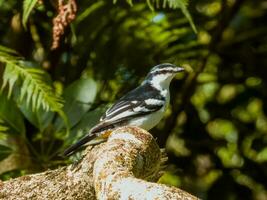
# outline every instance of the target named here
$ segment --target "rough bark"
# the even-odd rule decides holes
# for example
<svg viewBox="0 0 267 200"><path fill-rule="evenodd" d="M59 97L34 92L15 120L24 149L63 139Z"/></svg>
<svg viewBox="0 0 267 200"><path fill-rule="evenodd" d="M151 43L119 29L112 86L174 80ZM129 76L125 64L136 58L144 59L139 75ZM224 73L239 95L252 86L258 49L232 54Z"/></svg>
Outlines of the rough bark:
<svg viewBox="0 0 267 200"><path fill-rule="evenodd" d="M88 147L85 151L85 155L79 163L38 174L28 175L4 182L0 182L0 199L43 199L124 199L146 199L150 200L155 199L171 199L192 200L197 198L177 188L151 182L148 181L156 180L159 176L160 169L162 164L166 158L160 150L157 144L151 135L142 129L135 127L123 127L113 131L107 142L92 148Z"/></svg>

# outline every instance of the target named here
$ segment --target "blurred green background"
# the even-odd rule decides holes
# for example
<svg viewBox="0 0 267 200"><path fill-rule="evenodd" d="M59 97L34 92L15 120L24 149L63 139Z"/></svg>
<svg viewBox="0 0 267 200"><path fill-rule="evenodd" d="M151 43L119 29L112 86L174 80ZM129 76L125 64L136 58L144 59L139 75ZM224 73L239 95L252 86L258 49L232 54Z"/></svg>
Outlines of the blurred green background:
<svg viewBox="0 0 267 200"><path fill-rule="evenodd" d="M60 40L58 48L51 50L53 25L52 20L57 14L57 1L26 0L22 1L11 0L7 1L0 0L0 84L1 88L0 99L0 178L4 180L30 173L42 171L71 163L71 159L64 159L58 156L67 146L75 142L93 126L107 107L121 96L138 85L152 66L166 61L184 67L187 73L177 75L171 86L171 104L164 118L157 127L151 130L161 147L166 147L169 158L167 170L159 182L179 187L205 200L212 199L224 200L245 199L267 200L267 35L267 0L252 1L246 0L160 0L134 1L128 0L112 1L104 0L76 2L78 10L73 21L66 26ZM66 0L64 4L75 3L74 0Z"/></svg>

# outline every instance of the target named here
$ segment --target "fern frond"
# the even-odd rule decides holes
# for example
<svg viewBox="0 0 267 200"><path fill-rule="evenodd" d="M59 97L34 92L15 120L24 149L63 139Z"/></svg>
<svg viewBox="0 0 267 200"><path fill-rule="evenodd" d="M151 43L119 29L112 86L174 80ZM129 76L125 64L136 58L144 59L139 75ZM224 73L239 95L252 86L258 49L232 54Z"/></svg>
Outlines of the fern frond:
<svg viewBox="0 0 267 200"><path fill-rule="evenodd" d="M188 0L163 0L163 5L164 9L168 4L169 7L174 9L179 8L181 8L182 5L186 7L187 7L188 3Z"/></svg>
<svg viewBox="0 0 267 200"><path fill-rule="evenodd" d="M177 6L180 8L184 15L187 19L188 20L191 27L196 34L197 32L197 30L195 25L193 21L193 19L187 8L187 4L188 4L187 0L179 0ZM170 1L176 1L174 0L167 0Z"/></svg>
<svg viewBox="0 0 267 200"><path fill-rule="evenodd" d="M22 19L22 23L24 27L25 28L30 14L34 7L38 1L39 0L24 0L23 5L23 12Z"/></svg>
<svg viewBox="0 0 267 200"><path fill-rule="evenodd" d="M9 98L12 93L15 83L19 84L19 80L21 80L20 95L20 100L26 100L28 106L31 105L33 110L38 110L36 109L42 108L47 111L50 110L60 112L62 111L63 101L61 97L56 94L51 86L47 82L45 79L47 73L43 70L38 68L34 68L27 66L27 63L20 58L12 55L8 54L8 51L1 51L0 47L0 62L6 63L5 69L3 75L3 83L1 89L2 90L8 86L8 94Z"/></svg>
<svg viewBox="0 0 267 200"><path fill-rule="evenodd" d="M187 8L188 4L188 0L163 0L162 7L165 8L168 6L169 8L174 9L180 8L182 12L188 21L191 27L196 34L197 32L197 30L195 25L193 21L193 19L189 12ZM153 4L156 4L156 7L159 7L160 3L159 4L159 0L147 0L147 3L149 7L153 12L154 10Z"/></svg>
<svg viewBox="0 0 267 200"><path fill-rule="evenodd" d="M18 53L14 50L1 45L0 46L0 55L1 53L10 54L17 55L18 57Z"/></svg>

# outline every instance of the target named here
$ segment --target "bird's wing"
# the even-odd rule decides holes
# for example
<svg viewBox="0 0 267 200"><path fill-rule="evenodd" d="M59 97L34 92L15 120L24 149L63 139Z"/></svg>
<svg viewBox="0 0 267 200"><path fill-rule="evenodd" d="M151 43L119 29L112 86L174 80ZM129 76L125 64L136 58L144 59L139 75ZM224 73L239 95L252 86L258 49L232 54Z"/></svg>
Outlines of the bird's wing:
<svg viewBox="0 0 267 200"><path fill-rule="evenodd" d="M105 122L110 121L116 121L120 119L124 119L133 116L147 114L158 110L163 106L165 102L165 98L162 96L158 90L147 84L148 85L142 85L135 89L130 92L121 98L116 102L115 102L113 106L107 110L105 114L101 117L100 122L105 121Z"/></svg>
<svg viewBox="0 0 267 200"><path fill-rule="evenodd" d="M89 134L84 137L75 144L67 149L64 153L64 155L71 155L77 149L84 145L89 141L93 139L98 137L100 132L115 128L117 124L121 123L135 117L146 115L156 111L160 109L164 106L165 102L165 98L161 96L157 90L148 85L143 85L130 92L120 99L110 108L106 112L101 118L99 123L91 129Z"/></svg>
<svg viewBox="0 0 267 200"><path fill-rule="evenodd" d="M149 114L156 111L160 109L164 106L165 102L165 98L161 95L159 91L150 85L146 84L142 85L131 91L114 103L112 107L107 110L100 120L100 123L95 126L91 131L93 133L99 132L105 130L113 128L118 124L126 121L132 118Z"/></svg>
<svg viewBox="0 0 267 200"><path fill-rule="evenodd" d="M116 122L131 118L133 117L140 116L154 112L160 109L164 106L164 101L160 100L151 99L147 99L145 100L139 101L135 100L131 101L125 101L121 102L121 101L116 104L115 104L109 109L106 112L101 118L101 122ZM153 104L150 103L153 101Z"/></svg>
<svg viewBox="0 0 267 200"><path fill-rule="evenodd" d="M137 117L149 114L156 111L160 109L164 106L164 102L163 100L147 99L148 100L140 101L125 101L123 102L119 101L118 104L115 104L109 109L106 112L102 117L99 124L92 128L90 132L93 133L101 132L110 129L114 128L119 123L121 123L135 117ZM153 101L153 104L151 104L151 101Z"/></svg>

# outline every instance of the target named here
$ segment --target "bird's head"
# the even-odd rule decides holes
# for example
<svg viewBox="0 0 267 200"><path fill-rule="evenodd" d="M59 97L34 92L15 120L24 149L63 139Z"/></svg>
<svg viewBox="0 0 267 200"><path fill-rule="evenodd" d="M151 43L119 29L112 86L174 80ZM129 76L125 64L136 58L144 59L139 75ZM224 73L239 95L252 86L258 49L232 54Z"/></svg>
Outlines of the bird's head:
<svg viewBox="0 0 267 200"><path fill-rule="evenodd" d="M168 88L171 81L178 72L184 71L184 68L178 67L172 64L166 63L162 64L157 65L151 69L146 78L144 82L145 83L149 83L155 87L158 88Z"/></svg>

